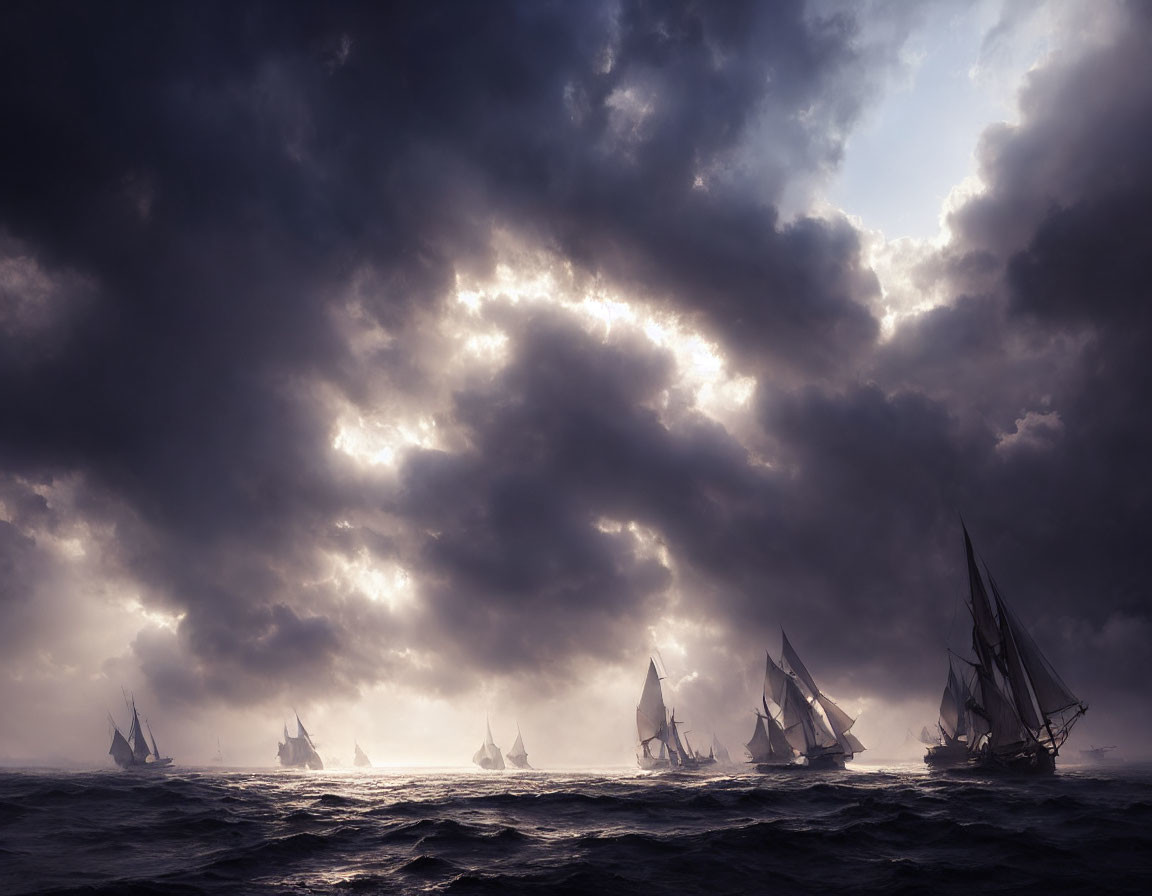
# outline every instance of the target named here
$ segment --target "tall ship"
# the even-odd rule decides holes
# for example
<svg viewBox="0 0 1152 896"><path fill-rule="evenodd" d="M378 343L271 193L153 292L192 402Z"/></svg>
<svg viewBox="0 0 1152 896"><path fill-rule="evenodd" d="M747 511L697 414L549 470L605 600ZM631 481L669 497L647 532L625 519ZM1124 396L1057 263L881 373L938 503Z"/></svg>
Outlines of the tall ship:
<svg viewBox="0 0 1152 896"><path fill-rule="evenodd" d="M948 675L942 695L936 732L932 732L925 725L918 739L928 747L924 760L929 766L950 766L967 764L976 726L973 720L970 706L973 701L970 687L962 672L958 675L950 654Z"/></svg>
<svg viewBox="0 0 1152 896"><path fill-rule="evenodd" d="M767 655L764 689L762 700L768 720L773 718L768 706L770 700L778 709L778 719L786 741L796 753L796 763L812 768L840 768L865 748L850 730L855 721L820 689L782 631L782 655L779 665Z"/></svg>
<svg viewBox="0 0 1152 896"><path fill-rule="evenodd" d="M486 738L479 750L473 755L473 762L481 768L488 770L501 770L505 768L504 760L500 750L494 743L490 728L490 724L486 718Z"/></svg>
<svg viewBox="0 0 1152 896"><path fill-rule="evenodd" d="M524 769L531 768L528 762L528 756L518 724L517 727L517 736L512 748L506 755L507 759L514 767Z"/></svg>
<svg viewBox="0 0 1152 896"><path fill-rule="evenodd" d="M296 714L297 730L297 736L289 735L286 723L283 732L284 742L278 744L278 755L281 766L288 768L308 768L314 770L323 770L324 765L309 734L303 726L298 714Z"/></svg>
<svg viewBox="0 0 1152 896"><path fill-rule="evenodd" d="M358 743L354 741L354 756L353 765L357 767L371 767L372 763Z"/></svg>
<svg viewBox="0 0 1152 896"><path fill-rule="evenodd" d="M680 724L675 717L675 709L670 714L665 706L659 675L651 658L636 717L639 746L637 757L639 767L645 770L666 769L693 770L716 762L713 751L706 757L693 750L685 732L681 733Z"/></svg>
<svg viewBox="0 0 1152 896"><path fill-rule="evenodd" d="M145 738L135 703L134 698L130 701L131 720L127 737L121 732L113 719L109 718L114 730L113 737L109 753L121 769L155 770L171 766L173 761L171 757L162 757L148 723L150 742Z"/></svg>
<svg viewBox="0 0 1152 896"><path fill-rule="evenodd" d="M963 528L969 583L969 608L973 623L973 685L966 705L971 731L967 740L970 759L981 768L1042 772L1054 772L1056 756L1077 721L1088 708L1072 693L1008 605L986 566L987 587L978 567L967 528Z"/></svg>

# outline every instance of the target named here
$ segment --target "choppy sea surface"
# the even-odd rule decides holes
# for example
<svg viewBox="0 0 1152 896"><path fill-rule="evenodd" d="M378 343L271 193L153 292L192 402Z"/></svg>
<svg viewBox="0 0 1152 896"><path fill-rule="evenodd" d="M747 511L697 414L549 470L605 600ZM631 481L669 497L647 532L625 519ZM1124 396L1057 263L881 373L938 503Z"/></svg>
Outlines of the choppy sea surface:
<svg viewBox="0 0 1152 896"><path fill-rule="evenodd" d="M629 770L488 772L382 769L340 772L175 769L167 773L0 771L0 893L9 894L449 893L454 894L575 894L898 893L1152 893L1152 768L1127 766L1070 768L1041 779L931 772L911 763L885 767L856 766L847 771L664 775Z"/></svg>

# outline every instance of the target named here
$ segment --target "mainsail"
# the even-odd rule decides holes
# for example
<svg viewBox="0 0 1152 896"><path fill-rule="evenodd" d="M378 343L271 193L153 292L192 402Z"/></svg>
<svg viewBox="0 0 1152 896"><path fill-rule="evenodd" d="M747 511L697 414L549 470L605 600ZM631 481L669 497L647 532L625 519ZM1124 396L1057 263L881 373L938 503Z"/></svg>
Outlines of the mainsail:
<svg viewBox="0 0 1152 896"><path fill-rule="evenodd" d="M785 638L786 651L783 659L793 671L789 673L767 656L763 699L766 711L769 700L778 707L783 736L789 746L809 764L839 764L853 753L863 748L856 739L845 732L838 737L817 711L818 704L808 699L801 688L802 675L811 682L811 690L819 692L807 671Z"/></svg>
<svg viewBox="0 0 1152 896"><path fill-rule="evenodd" d="M530 768L527 759L527 753L523 741L522 735L517 724L517 735L512 748L506 755L508 760L517 768Z"/></svg>
<svg viewBox="0 0 1152 896"><path fill-rule="evenodd" d="M953 712L952 703L962 695L951 674L941 707L941 726L945 733L954 728L956 737L967 732L969 748L976 758L991 764L1051 771L1056 756L1076 721L1088 708L1070 691L1008 605L991 575L984 569L994 597L991 601L976 561L969 533L963 530L969 579L969 607L973 621L973 650L977 658L973 693L964 695L964 706L969 712ZM970 731L961 730L966 723Z"/></svg>
<svg viewBox="0 0 1152 896"><path fill-rule="evenodd" d="M716 737L715 733L713 733L711 751L718 763L725 765L731 764L731 758L728 750Z"/></svg>
<svg viewBox="0 0 1152 896"><path fill-rule="evenodd" d="M358 743L354 741L354 765L357 767L367 767L371 766L371 762Z"/></svg>
<svg viewBox="0 0 1152 896"><path fill-rule="evenodd" d="M473 755L473 762L482 768L490 770L500 770L505 768L505 764L499 748L494 743L488 721L486 719L486 738L484 743L478 751Z"/></svg>

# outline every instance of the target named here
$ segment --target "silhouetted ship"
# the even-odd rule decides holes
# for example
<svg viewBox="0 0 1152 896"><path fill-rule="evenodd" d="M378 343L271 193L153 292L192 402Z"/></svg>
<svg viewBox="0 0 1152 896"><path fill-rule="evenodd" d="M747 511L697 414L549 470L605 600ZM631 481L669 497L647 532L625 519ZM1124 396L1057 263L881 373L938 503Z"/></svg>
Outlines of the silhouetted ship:
<svg viewBox="0 0 1152 896"><path fill-rule="evenodd" d="M213 764L222 764L224 760L221 748L219 738L217 744L217 749L211 760Z"/></svg>
<svg viewBox="0 0 1152 896"><path fill-rule="evenodd" d="M984 568L992 594L991 600L978 567L966 527L964 533L969 583L969 608L973 621L974 678L971 693L964 705L968 712L959 714L971 727L968 743L970 760L981 768L1045 772L1054 771L1056 757L1076 721L1088 708L1073 695L1005 601L990 573Z"/></svg>
<svg viewBox="0 0 1152 896"><path fill-rule="evenodd" d="M710 754L718 764L728 766L732 764L731 756L724 744L719 741L713 732Z"/></svg>
<svg viewBox="0 0 1152 896"><path fill-rule="evenodd" d="M971 705L973 701L970 687L963 675L957 675L950 655L948 676L941 700L937 730L935 735L924 726L918 739L928 747L924 760L926 764L934 766L953 766L967 763L976 726L972 719Z"/></svg>
<svg viewBox="0 0 1152 896"><path fill-rule="evenodd" d="M514 767L524 769L531 768L528 762L527 753L523 741L522 735L517 724L517 736L512 748L506 755L507 759Z"/></svg>
<svg viewBox="0 0 1152 896"><path fill-rule="evenodd" d="M1083 749L1079 752L1082 758L1089 761L1108 761L1114 758L1109 754L1117 747L1113 745L1100 747L1092 746L1088 749Z"/></svg>
<svg viewBox="0 0 1152 896"><path fill-rule="evenodd" d="M114 730L113 738L109 753L120 768L127 769L154 770L170 766L173 761L171 757L161 757L149 724L148 728L151 744L145 739L134 700L130 702L131 718L128 737L124 736L111 718L109 718Z"/></svg>
<svg viewBox="0 0 1152 896"><path fill-rule="evenodd" d="M353 765L357 767L370 767L372 763L357 742L354 742L354 758Z"/></svg>
<svg viewBox="0 0 1152 896"><path fill-rule="evenodd" d="M323 770L324 765L315 747L309 734L305 729L297 713L297 736L289 736L286 724L283 732L284 742L278 744L278 754L281 766L289 768L308 768L314 770Z"/></svg>
<svg viewBox="0 0 1152 896"><path fill-rule="evenodd" d="M486 738L482 746L473 756L473 762L481 768L488 770L501 770L506 767L500 750L493 741L489 723L486 719Z"/></svg>
<svg viewBox="0 0 1152 896"><path fill-rule="evenodd" d="M660 681L654 662L651 658L640 702L637 707L637 727L639 743L637 758L639 767L645 770L666 769L693 770L716 762L715 755L704 756L693 750L685 731L682 735L673 710L669 716L664 703ZM659 752L653 754L654 743Z"/></svg>
<svg viewBox="0 0 1152 896"><path fill-rule="evenodd" d="M779 666L767 655L763 700L770 743L772 716L768 709L769 699L779 708L778 716L785 740L796 753L796 763L812 768L840 768L857 753L864 751L865 747L850 731L855 721L825 694L818 687L784 633L781 662ZM761 763L767 765L780 763Z"/></svg>

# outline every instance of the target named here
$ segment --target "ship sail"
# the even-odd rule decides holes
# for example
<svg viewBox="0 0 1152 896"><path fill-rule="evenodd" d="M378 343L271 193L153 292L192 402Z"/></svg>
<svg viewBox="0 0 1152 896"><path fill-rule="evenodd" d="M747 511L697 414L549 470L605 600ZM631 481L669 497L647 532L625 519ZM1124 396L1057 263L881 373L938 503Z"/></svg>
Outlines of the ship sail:
<svg viewBox="0 0 1152 896"><path fill-rule="evenodd" d="M127 741L118 729L115 729L112 744L110 748L109 753L113 758L116 764L122 768L127 768L134 764L134 756L131 748Z"/></svg>
<svg viewBox="0 0 1152 896"><path fill-rule="evenodd" d="M841 764L846 755L863 748L851 734L839 738L832 732L801 689L800 675L795 671L798 666L807 678L812 680L793 650L788 649L794 661L786 663L793 669L793 675L786 672L767 655L764 691L765 707L770 699L780 710L780 720L783 736L790 750L794 750L809 764Z"/></svg>
<svg viewBox="0 0 1152 896"><path fill-rule="evenodd" d="M640 701L637 707L637 728L640 744L646 744L655 738L663 742L667 739L667 713L663 700L659 677L653 659L650 663Z"/></svg>
<svg viewBox="0 0 1152 896"><path fill-rule="evenodd" d="M482 768L492 770L501 770L505 768L503 757L499 749L494 743L488 721L486 719L486 738L484 743L478 751L473 755L473 762Z"/></svg>
<svg viewBox="0 0 1152 896"><path fill-rule="evenodd" d="M765 727L763 718L757 711L754 731L751 739L745 746L751 761L755 763L765 763L771 760L772 754L769 736Z"/></svg>
<svg viewBox="0 0 1152 896"><path fill-rule="evenodd" d="M517 735L512 748L506 755L508 760L517 768L528 768L527 753L519 727L517 725Z"/></svg>
<svg viewBox="0 0 1152 896"><path fill-rule="evenodd" d="M132 748L133 756L137 763L142 763L146 761L150 755L149 747L142 730L139 718L134 702L132 703L132 721L129 738Z"/></svg>
<svg viewBox="0 0 1152 896"><path fill-rule="evenodd" d="M371 762L357 742L354 742L354 765L357 767L366 767L371 766Z"/></svg>
<svg viewBox="0 0 1152 896"><path fill-rule="evenodd" d="M731 758L729 752L725 746L717 739L715 734L713 733L711 749L712 753L717 761L722 764L731 764Z"/></svg>

